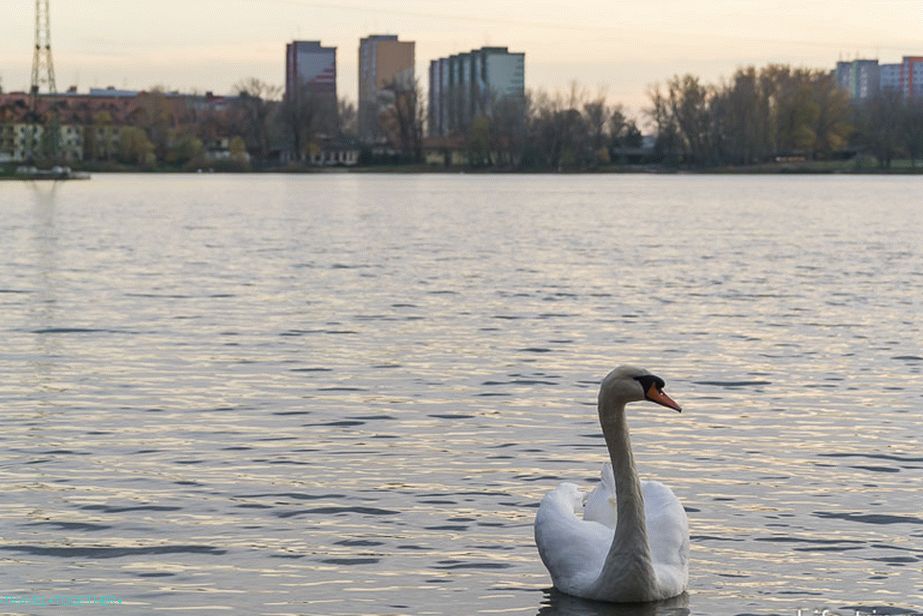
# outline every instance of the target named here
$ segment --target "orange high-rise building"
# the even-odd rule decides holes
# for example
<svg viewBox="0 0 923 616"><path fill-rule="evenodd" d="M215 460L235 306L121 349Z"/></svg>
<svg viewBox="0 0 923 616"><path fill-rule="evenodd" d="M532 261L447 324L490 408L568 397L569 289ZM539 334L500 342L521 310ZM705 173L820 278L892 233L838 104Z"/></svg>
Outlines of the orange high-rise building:
<svg viewBox="0 0 923 616"><path fill-rule="evenodd" d="M359 55L359 84L358 117L360 138L367 143L374 143L383 140L384 136L380 123L381 115L393 102L394 88L408 90L414 87L415 42L409 41L399 41L397 35L371 35L360 40Z"/></svg>

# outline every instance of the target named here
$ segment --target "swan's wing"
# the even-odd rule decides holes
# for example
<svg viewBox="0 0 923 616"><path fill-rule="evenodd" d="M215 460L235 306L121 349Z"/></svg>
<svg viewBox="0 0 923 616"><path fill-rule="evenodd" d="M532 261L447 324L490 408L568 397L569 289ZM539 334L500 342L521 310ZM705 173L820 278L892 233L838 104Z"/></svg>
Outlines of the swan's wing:
<svg viewBox="0 0 923 616"><path fill-rule="evenodd" d="M656 481L642 481L642 489L645 506L645 517L652 559L659 584L668 586L679 594L685 590L688 580L688 559L689 543L688 522L685 510L680 502L668 487Z"/></svg>
<svg viewBox="0 0 923 616"><path fill-rule="evenodd" d="M584 520L598 522L614 530L617 518L616 496L614 476L611 463L607 462L602 466L601 480L587 498L584 507L583 514Z"/></svg>
<svg viewBox="0 0 923 616"><path fill-rule="evenodd" d="M565 593L580 594L581 590L589 587L599 574L613 537L613 531L600 523L580 519L577 515L583 511L583 496L573 483L562 483L543 498L537 513L534 527L536 544L543 562L551 575L554 586Z"/></svg>

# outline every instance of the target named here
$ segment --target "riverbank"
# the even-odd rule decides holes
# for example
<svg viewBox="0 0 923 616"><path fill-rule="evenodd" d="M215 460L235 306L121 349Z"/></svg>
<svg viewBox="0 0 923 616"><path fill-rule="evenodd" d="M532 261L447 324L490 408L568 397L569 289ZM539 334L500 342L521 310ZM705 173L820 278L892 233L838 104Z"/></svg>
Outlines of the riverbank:
<svg viewBox="0 0 923 616"><path fill-rule="evenodd" d="M892 167L881 167L876 164L861 164L854 161L813 161L757 164L758 165L707 167L654 165L610 165L584 169L562 169L555 171L544 169L517 169L486 167L445 166L428 164L377 165L319 167L294 165L244 169L216 168L137 167L115 164L74 166L74 177L25 176L16 174L13 167L5 168L0 167L0 180L71 179L84 179L81 174L89 173L202 174L220 173L235 174L324 174L335 173L434 174L476 174L480 175L507 174L665 174L744 175L821 175L838 174L861 175L923 175L923 163L913 164L908 160L892 161Z"/></svg>

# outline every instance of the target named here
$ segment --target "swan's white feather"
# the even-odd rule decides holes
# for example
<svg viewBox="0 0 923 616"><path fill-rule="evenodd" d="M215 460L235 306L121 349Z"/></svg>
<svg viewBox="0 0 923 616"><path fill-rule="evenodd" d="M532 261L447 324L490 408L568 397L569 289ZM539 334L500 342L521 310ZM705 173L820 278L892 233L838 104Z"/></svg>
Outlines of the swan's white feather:
<svg viewBox="0 0 923 616"><path fill-rule="evenodd" d="M606 462L603 466L600 483L595 487L587 498L583 512L584 520L592 520L603 524L611 529L615 529L617 517L615 480L611 463Z"/></svg>
<svg viewBox="0 0 923 616"><path fill-rule="evenodd" d="M566 593L578 596L586 596L601 571L613 538L617 517L615 483L611 464L606 463L602 470L600 482L584 501L582 493L574 483L563 483L543 498L537 514L535 525L535 537L540 555L550 573L555 587ZM668 487L657 481L641 481L649 548L656 577L657 593L664 599L684 592L688 581L688 523L685 511L677 498Z"/></svg>
<svg viewBox="0 0 923 616"><path fill-rule="evenodd" d="M581 519L577 514L583 512L583 495L575 484L565 482L547 494L543 499L538 510L534 527L535 538L541 558L550 572L554 586L565 593L579 595L577 590L589 587L598 575L604 561L613 537L613 530L598 522Z"/></svg>

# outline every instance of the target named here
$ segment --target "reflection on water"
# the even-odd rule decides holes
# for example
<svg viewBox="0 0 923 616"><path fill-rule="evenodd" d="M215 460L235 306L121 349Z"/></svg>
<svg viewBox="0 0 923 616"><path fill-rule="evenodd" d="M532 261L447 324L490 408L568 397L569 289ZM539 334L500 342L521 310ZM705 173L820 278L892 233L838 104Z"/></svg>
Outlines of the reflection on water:
<svg viewBox="0 0 923 616"><path fill-rule="evenodd" d="M552 593L532 540L531 524L539 499L560 480L595 483L606 454L594 410L598 379L618 362L640 363L662 375L687 411L679 416L640 405L630 415L640 475L667 482L688 509L692 543L688 605L645 607L657 613L768 614L850 606L903 609L923 604L918 574L923 558L919 413L923 380L919 301L923 294L918 178L309 176L104 176L51 189L7 182L0 185L0 489L0 553L8 594L103 594L120 596L134 613L164 609L271 614L613 613L630 608L586 605Z"/></svg>
<svg viewBox="0 0 923 616"><path fill-rule="evenodd" d="M538 612L538 616L687 616L692 613L689 609L688 593L664 601L638 604L618 604L590 601L567 595L552 588L545 590L542 605Z"/></svg>

